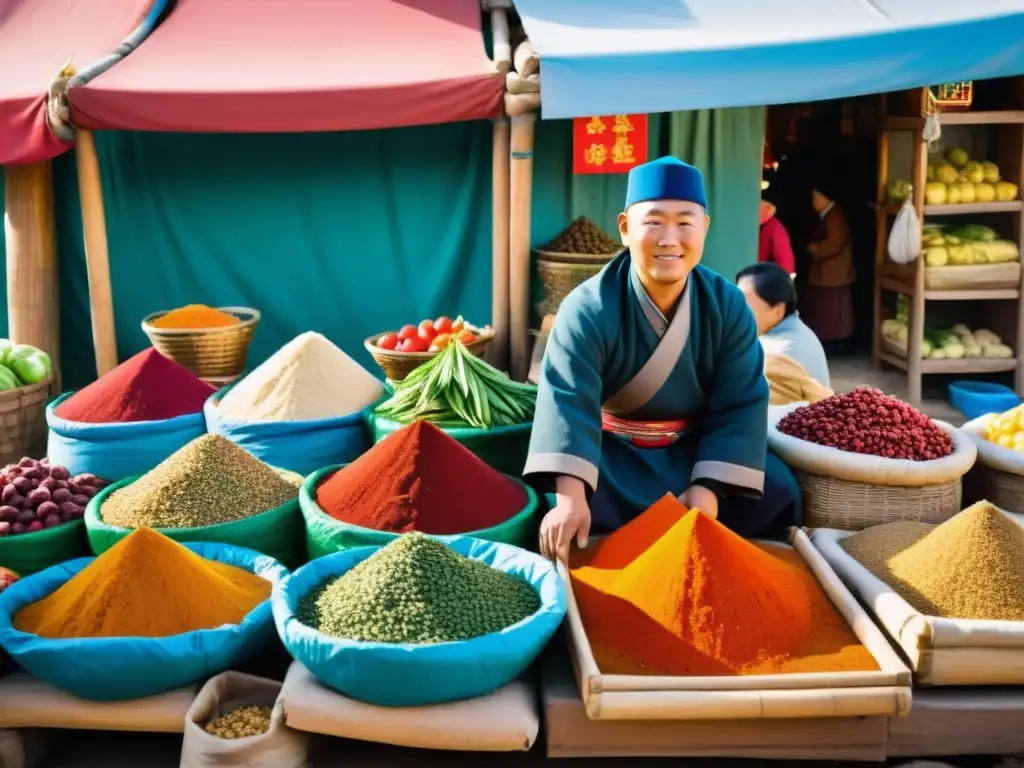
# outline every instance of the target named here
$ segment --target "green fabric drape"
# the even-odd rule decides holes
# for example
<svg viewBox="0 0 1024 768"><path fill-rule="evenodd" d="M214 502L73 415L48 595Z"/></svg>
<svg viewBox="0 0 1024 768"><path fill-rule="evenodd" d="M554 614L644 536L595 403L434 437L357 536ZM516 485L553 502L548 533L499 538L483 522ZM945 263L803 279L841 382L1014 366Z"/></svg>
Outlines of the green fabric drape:
<svg viewBox="0 0 1024 768"><path fill-rule="evenodd" d="M651 115L649 119L649 158L671 154L702 169L705 176L711 222L703 263L731 279L739 269L757 260L759 206L766 110L762 106ZM584 214L616 238L616 220L625 195L626 174L590 175L573 176L571 167L572 133L571 121L541 121L537 129L532 232L534 243L541 244L552 238L573 218Z"/></svg>
<svg viewBox="0 0 1024 768"><path fill-rule="evenodd" d="M309 329L322 331L371 370L377 372L361 341L374 332L443 313L458 314L483 322L489 317L491 270L491 126L483 122L366 132L300 135L197 135L142 133L99 133L97 143L105 198L118 346L122 359L148 345L138 323L146 313L191 302L256 306L265 316L255 336L249 366L255 365L296 334ZM712 221L704 263L729 277L755 259L765 109L747 108L650 116L650 156L672 153L704 169ZM542 245L577 215L587 215L613 236L625 189L626 175L574 176L571 171L571 121L537 122L532 213L532 242ZM82 233L74 155L70 152L53 161L60 272L62 365L67 387L78 387L95 378Z"/></svg>

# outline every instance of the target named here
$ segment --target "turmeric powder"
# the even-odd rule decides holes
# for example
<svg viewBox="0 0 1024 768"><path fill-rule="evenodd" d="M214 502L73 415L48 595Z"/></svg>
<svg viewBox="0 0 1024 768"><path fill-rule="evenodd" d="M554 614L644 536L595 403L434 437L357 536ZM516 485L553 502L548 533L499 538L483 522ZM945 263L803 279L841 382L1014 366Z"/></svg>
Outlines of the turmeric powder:
<svg viewBox="0 0 1024 768"><path fill-rule="evenodd" d="M259 576L232 565L205 559L152 529L139 529L102 554L50 595L21 609L14 618L15 629L46 638L162 637L238 623L271 594L271 584Z"/></svg>
<svg viewBox="0 0 1024 768"><path fill-rule="evenodd" d="M571 580L580 615L599 668L606 674L706 676L879 669L872 656L860 643L797 553L778 545L749 543L697 509L688 511L674 496L667 495L630 523L575 558L571 565Z"/></svg>
<svg viewBox="0 0 1024 768"><path fill-rule="evenodd" d="M234 315L202 304L191 304L172 310L150 322L156 328L170 329L199 329L232 326L238 324L242 321Z"/></svg>

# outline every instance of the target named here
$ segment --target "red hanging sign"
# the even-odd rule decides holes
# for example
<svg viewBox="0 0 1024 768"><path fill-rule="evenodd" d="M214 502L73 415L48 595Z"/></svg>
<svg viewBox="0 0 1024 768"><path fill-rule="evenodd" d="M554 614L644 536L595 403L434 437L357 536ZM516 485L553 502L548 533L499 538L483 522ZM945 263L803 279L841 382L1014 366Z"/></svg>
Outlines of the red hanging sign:
<svg viewBox="0 0 1024 768"><path fill-rule="evenodd" d="M647 162L648 154L648 116L644 114L597 116L575 118L573 128L573 174L602 174L623 173L640 164Z"/></svg>

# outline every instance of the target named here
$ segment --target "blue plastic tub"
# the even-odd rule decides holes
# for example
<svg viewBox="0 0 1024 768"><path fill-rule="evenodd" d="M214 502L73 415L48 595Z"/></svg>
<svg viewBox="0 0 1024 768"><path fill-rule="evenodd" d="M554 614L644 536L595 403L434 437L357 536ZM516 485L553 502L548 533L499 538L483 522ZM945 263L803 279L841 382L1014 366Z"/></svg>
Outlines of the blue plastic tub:
<svg viewBox="0 0 1024 768"><path fill-rule="evenodd" d="M959 381L949 384L949 401L955 408L963 413L967 420L972 420L990 413L1002 413L1021 404L1022 400L1018 394L1006 386L984 382L970 381Z"/></svg>

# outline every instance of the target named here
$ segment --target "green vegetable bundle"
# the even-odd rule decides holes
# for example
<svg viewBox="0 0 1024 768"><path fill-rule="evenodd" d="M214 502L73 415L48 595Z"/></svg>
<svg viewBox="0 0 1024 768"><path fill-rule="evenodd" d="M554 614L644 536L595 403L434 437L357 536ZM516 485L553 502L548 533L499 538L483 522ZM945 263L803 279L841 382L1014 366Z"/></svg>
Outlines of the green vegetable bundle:
<svg viewBox="0 0 1024 768"><path fill-rule="evenodd" d="M468 351L460 341L454 339L442 352L401 381L395 383L393 396L375 409L376 415L403 423L410 423L420 418L441 427L473 427L483 429L520 424L532 420L536 399L536 387L514 381Z"/></svg>
<svg viewBox="0 0 1024 768"><path fill-rule="evenodd" d="M48 355L41 350L30 345L16 344L7 339L0 339L0 391L6 391L40 383L52 374L52 363Z"/></svg>

